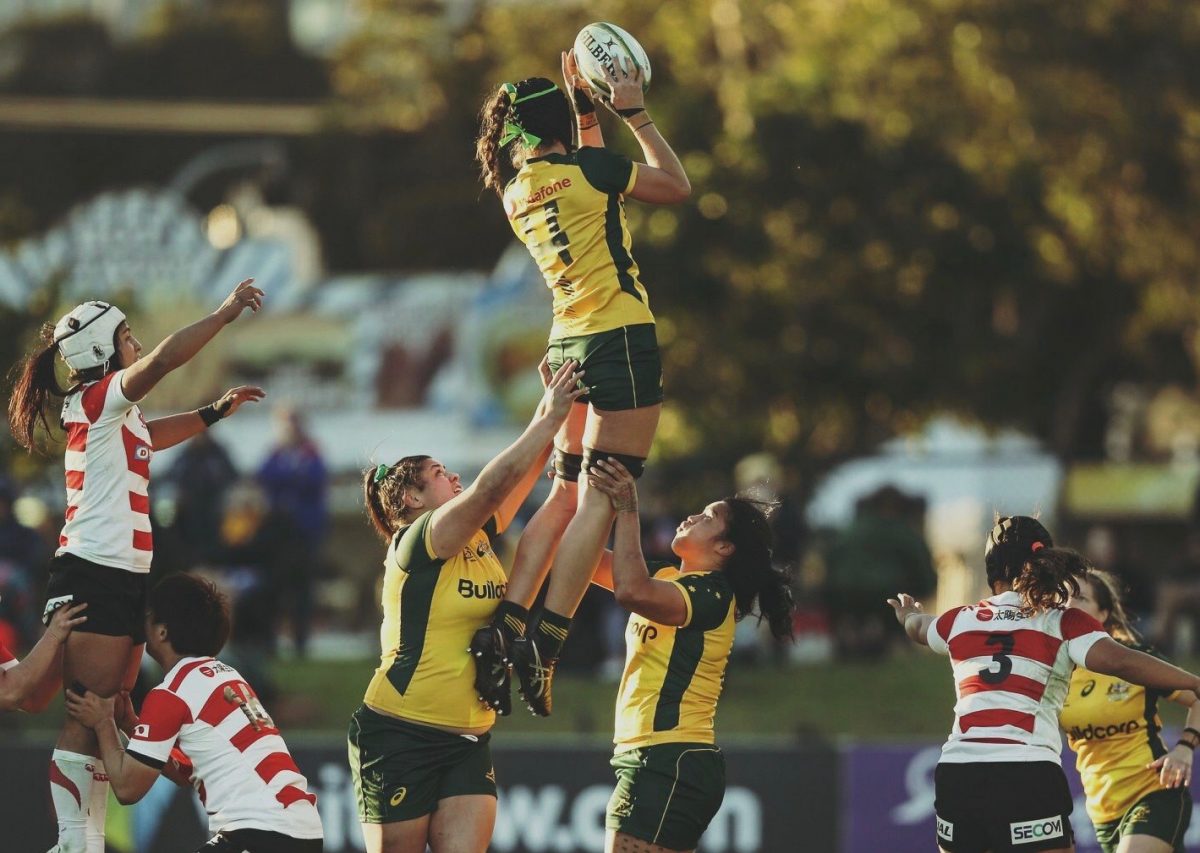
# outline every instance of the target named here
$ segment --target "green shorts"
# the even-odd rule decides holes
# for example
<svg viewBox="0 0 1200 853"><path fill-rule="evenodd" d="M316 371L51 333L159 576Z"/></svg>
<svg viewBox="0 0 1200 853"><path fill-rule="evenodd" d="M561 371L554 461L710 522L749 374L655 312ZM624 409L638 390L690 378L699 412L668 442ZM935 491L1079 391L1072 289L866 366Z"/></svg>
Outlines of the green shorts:
<svg viewBox="0 0 1200 853"><path fill-rule="evenodd" d="M651 323L627 326L589 335L566 337L550 341L547 348L550 369L555 372L568 358L577 361L586 372L583 380L591 389L590 393L579 398L580 402L590 403L597 409L609 411L627 410L659 404L663 399L662 367L657 342L655 325Z"/></svg>
<svg viewBox="0 0 1200 853"><path fill-rule="evenodd" d="M700 838L719 809L725 793L725 760L720 750L712 744L688 743L668 743L617 753L610 762L618 779L607 809L606 828L673 850L693 850L698 846Z"/></svg>
<svg viewBox="0 0 1200 853"><path fill-rule="evenodd" d="M451 734L437 729L384 716L363 705L353 714L349 729L349 757L360 822L372 824L390 823L418 818L436 811L440 800L459 795L496 795L497 791L489 744L490 732L477 737Z"/></svg>
<svg viewBox="0 0 1200 853"><path fill-rule="evenodd" d="M1096 838L1104 853L1115 853L1122 839L1131 835L1147 835L1164 841L1173 846L1175 853L1185 853L1184 840L1190 821L1193 806L1190 792L1187 788L1156 790L1142 797L1119 819L1095 825Z"/></svg>

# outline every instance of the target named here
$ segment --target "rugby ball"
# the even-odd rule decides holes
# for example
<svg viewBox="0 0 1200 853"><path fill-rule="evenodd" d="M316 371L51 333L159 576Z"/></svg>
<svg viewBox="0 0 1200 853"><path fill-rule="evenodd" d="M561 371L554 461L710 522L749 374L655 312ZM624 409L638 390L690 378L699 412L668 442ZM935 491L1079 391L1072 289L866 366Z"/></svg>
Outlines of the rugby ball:
<svg viewBox="0 0 1200 853"><path fill-rule="evenodd" d="M611 23L598 22L587 25L578 34L572 47L580 73L596 93L610 94L609 87L605 79L604 68L618 78L621 73L621 60L631 61L641 68L643 93L648 90L651 77L651 68L648 56L638 41L626 31Z"/></svg>

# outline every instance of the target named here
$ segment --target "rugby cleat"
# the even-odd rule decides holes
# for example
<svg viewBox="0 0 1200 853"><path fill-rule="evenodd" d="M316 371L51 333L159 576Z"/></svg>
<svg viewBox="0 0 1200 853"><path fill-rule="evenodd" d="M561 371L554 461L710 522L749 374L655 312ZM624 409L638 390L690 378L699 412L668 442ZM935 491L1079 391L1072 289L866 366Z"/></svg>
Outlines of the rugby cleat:
<svg viewBox="0 0 1200 853"><path fill-rule="evenodd" d="M536 641L527 636L514 639L511 648L512 663L519 681L519 691L528 708L533 714L545 717L552 713L552 683L555 670L558 662L558 658L544 658L539 651Z"/></svg>
<svg viewBox="0 0 1200 853"><path fill-rule="evenodd" d="M474 660L476 672L474 686L480 701L494 710L498 715L505 716L511 712L511 676L507 642L503 630L490 625L477 629L467 650Z"/></svg>

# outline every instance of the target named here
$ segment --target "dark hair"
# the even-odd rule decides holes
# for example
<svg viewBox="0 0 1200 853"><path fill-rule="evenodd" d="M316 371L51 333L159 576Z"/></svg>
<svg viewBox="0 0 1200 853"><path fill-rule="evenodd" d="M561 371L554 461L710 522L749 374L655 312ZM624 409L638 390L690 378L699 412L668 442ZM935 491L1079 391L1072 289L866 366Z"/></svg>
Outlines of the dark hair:
<svg viewBox="0 0 1200 853"><path fill-rule="evenodd" d="M176 653L186 656L216 656L227 642L231 628L230 604L227 597L210 581L193 574L177 573L164 578L150 592L148 603L151 623L166 625L167 639Z"/></svg>
<svg viewBox="0 0 1200 853"><path fill-rule="evenodd" d="M1114 637L1129 643L1140 642L1140 634L1132 627L1124 606L1124 586L1117 576L1110 572L1089 566L1085 578L1089 583L1093 599L1097 607L1108 612L1104 627Z"/></svg>
<svg viewBox="0 0 1200 853"><path fill-rule="evenodd" d="M42 344L30 351L14 370L17 374L8 406L10 430L19 445L30 452L41 452L35 442L35 434L39 421L48 433L53 431L47 412L51 395L62 398L73 392L83 382L98 380L108 373L119 369L119 345L118 340L120 325L114 333L114 355L105 365L82 371L70 371L71 388L64 389L60 386L55 370L55 365L58 349L53 337L54 325L45 323L39 333Z"/></svg>
<svg viewBox="0 0 1200 853"><path fill-rule="evenodd" d="M985 565L989 587L1000 582L1012 583L1020 572L1031 555L1039 548L1052 548L1054 543L1050 533L1037 519L1027 516L999 517L989 534L985 546Z"/></svg>
<svg viewBox="0 0 1200 853"><path fill-rule="evenodd" d="M734 551L725 561L722 568L733 589L735 601L735 618L739 620L748 615L757 615L760 621L765 618L773 635L780 638L791 635L793 603L788 575L774 567L772 551L773 536L768 518L773 504L741 496L723 498L728 515L723 538L734 545Z"/></svg>
<svg viewBox="0 0 1200 853"><path fill-rule="evenodd" d="M517 124L521 129L540 138L543 145L559 142L569 150L573 149L573 113L567 96L548 78L534 77L515 83L516 98L502 87L485 101L480 112L481 125L476 145L476 158L480 165L484 185L502 195L505 182L502 177L500 159L501 139L507 121ZM529 149L523 139L519 138L511 143L510 161L513 166L519 166L529 154ZM548 94L523 100L527 96L545 92L552 89Z"/></svg>
<svg viewBox="0 0 1200 853"><path fill-rule="evenodd" d="M1086 573L1088 567L1085 559L1075 550L1064 548L1040 548L1029 557L1012 583L1012 589L1021 596L1024 607L1034 610L1060 609L1066 605L1068 599L1080 591L1079 581Z"/></svg>
<svg viewBox="0 0 1200 853"><path fill-rule="evenodd" d="M422 487L421 472L422 464L432 457L426 455L415 455L402 458L388 468L382 479L377 479L378 467L364 471L363 483L366 508L374 527L385 542L390 541L405 520L406 512L404 500L406 491Z"/></svg>

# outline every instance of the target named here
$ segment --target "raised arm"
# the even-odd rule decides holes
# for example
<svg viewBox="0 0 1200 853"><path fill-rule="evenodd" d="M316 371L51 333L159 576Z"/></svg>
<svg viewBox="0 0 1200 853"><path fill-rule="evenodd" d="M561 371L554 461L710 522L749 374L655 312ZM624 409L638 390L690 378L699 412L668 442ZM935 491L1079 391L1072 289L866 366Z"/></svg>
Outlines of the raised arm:
<svg viewBox="0 0 1200 853"><path fill-rule="evenodd" d="M499 509L548 449L559 427L566 418L572 405L587 389L577 381L582 375L573 361L567 360L553 377L533 418L520 437L487 465L470 487L434 511L430 520L429 540L435 556L444 560L459 552Z"/></svg>
<svg viewBox="0 0 1200 853"><path fill-rule="evenodd" d="M146 356L139 359L121 374L121 389L126 399L135 402L140 400L168 374L189 361L227 325L237 319L247 307L256 313L262 305L263 291L253 286L253 279L246 279L239 284L215 312L171 334Z"/></svg>
<svg viewBox="0 0 1200 853"><path fill-rule="evenodd" d="M153 446L156 451L176 445L194 436L218 421L232 415L246 402L257 402L265 397L265 390L252 386L239 386L228 391L217 400L199 410L177 414L151 420L147 424Z"/></svg>
<svg viewBox="0 0 1200 853"><path fill-rule="evenodd" d="M87 608L86 602L60 607L55 611L45 632L25 658L15 666L0 672L0 710L22 710L35 713L44 710L58 690L63 647L72 629L88 619L82 612Z"/></svg>
<svg viewBox="0 0 1200 853"><path fill-rule="evenodd" d="M661 624L680 626L688 621L688 606L683 593L677 584L651 578L642 552L636 481L620 463L614 460L596 462L588 476L589 485L608 495L616 514L611 565L613 591L617 602L631 611Z"/></svg>
<svg viewBox="0 0 1200 853"><path fill-rule="evenodd" d="M1200 678L1182 669L1153 656L1130 648L1108 637L1104 637L1093 644L1086 654L1085 667L1092 671L1116 677L1128 682L1168 692L1182 690L1200 693Z"/></svg>
<svg viewBox="0 0 1200 853"><path fill-rule="evenodd" d="M608 99L601 98L602 102L619 115L633 133L647 162L639 166L636 180L628 195L640 201L657 204L675 204L685 200L691 195L691 185L684 169L676 154L659 131L645 108L641 68L632 62L632 71L628 65L622 69L620 78L606 68L603 73L612 93Z"/></svg>
<svg viewBox="0 0 1200 853"><path fill-rule="evenodd" d="M903 627L908 638L918 644L928 646L928 630L935 617L924 612L921 604L908 594L901 593L895 598L887 599L887 603L892 606L898 621Z"/></svg>
<svg viewBox="0 0 1200 853"><path fill-rule="evenodd" d="M587 84L579 73L573 50L562 52L562 72L567 91L573 98L579 147L603 147L604 143L602 129L599 124L594 102Z"/></svg>

